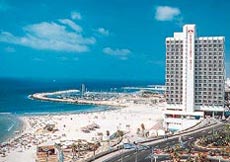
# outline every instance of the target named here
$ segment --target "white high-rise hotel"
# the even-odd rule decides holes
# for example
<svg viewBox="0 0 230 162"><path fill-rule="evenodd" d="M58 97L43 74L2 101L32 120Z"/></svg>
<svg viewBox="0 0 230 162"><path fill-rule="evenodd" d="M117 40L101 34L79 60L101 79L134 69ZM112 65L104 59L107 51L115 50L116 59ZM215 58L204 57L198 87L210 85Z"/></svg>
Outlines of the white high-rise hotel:
<svg viewBox="0 0 230 162"><path fill-rule="evenodd" d="M195 124L206 115L221 114L224 110L224 78L225 74L224 63L224 37L197 37L195 25L192 24L183 26L183 32L178 32L174 33L174 37L170 37L166 38L166 92L167 106L164 115L164 126L170 129L174 129L179 130L187 128Z"/></svg>

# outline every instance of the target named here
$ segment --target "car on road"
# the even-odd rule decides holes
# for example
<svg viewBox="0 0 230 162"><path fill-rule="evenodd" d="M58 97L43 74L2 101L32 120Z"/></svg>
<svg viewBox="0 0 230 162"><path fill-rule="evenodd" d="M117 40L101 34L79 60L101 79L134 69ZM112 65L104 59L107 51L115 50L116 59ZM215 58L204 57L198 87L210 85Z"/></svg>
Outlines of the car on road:
<svg viewBox="0 0 230 162"><path fill-rule="evenodd" d="M123 146L124 149L135 149L139 151L144 150L150 149L150 146L146 145L136 144L128 143L124 143Z"/></svg>
<svg viewBox="0 0 230 162"><path fill-rule="evenodd" d="M124 143L123 146L124 149L132 149L136 148L136 145L134 144L128 143Z"/></svg>

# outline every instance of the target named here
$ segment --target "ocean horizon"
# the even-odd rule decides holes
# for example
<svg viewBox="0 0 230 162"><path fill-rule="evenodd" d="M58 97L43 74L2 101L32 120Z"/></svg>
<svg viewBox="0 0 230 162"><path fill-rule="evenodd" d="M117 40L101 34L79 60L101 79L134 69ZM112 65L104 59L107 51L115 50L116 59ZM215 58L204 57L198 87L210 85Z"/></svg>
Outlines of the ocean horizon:
<svg viewBox="0 0 230 162"><path fill-rule="evenodd" d="M49 114L72 113L82 113L96 111L103 111L111 109L111 108L107 106L85 105L79 105L67 103L62 103L32 100L28 96L35 93L44 92L48 92L65 90L70 89L80 89L81 84L85 84L88 91L103 91L107 92L114 91L123 91L122 87L132 86L135 87L146 87L147 85L160 84L162 85L163 83L151 81L119 81L97 80L67 80L39 80L19 79L5 78L1 78L0 81L0 130L0 142L3 142L14 134L15 131L20 131L22 128L22 123L18 117L28 115L45 115Z"/></svg>

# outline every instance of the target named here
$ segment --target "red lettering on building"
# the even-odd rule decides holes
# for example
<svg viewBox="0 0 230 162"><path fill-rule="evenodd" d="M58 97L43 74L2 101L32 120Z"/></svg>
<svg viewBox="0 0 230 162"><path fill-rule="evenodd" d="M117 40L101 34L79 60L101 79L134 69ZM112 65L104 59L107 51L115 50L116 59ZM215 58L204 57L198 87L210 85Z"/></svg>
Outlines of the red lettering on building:
<svg viewBox="0 0 230 162"><path fill-rule="evenodd" d="M192 70L192 61L191 58L189 64L190 62L190 70Z"/></svg>
<svg viewBox="0 0 230 162"><path fill-rule="evenodd" d="M188 30L189 36L189 69L192 70L192 56L193 58L192 51L192 35L194 31L192 30Z"/></svg>

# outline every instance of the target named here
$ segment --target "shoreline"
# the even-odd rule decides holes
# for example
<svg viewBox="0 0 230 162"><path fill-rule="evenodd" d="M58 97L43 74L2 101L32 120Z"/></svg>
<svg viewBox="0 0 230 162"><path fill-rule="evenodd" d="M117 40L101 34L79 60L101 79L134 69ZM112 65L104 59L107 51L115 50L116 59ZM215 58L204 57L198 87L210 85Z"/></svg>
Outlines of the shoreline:
<svg viewBox="0 0 230 162"><path fill-rule="evenodd" d="M16 130L15 130L6 137L0 142L0 144L5 143L11 142L16 138L20 136L24 133L25 133L29 126L28 122L23 118L36 117L54 116L65 116L81 114L85 114L98 113L102 112L109 111L117 110L119 108L115 107L109 107L101 110L84 111L80 112L74 111L69 111L61 112L63 111L57 112L51 112L53 113L47 112L33 112L26 114L18 114L14 115L11 113L7 113L7 115L13 115L16 119L16 120L20 122L20 124L17 128ZM84 106L83 104L82 106ZM97 106L96 104L95 106Z"/></svg>
<svg viewBox="0 0 230 162"><path fill-rule="evenodd" d="M84 110L80 111L76 110L58 111L49 112L47 111L41 112L37 111L24 113L20 114L17 114L17 116L22 117L36 116L40 116L55 115L62 115L77 114L86 114L90 113L99 112L110 111L118 109L117 107L109 106L106 108L99 109L93 110L95 109L88 111L90 110ZM87 106L85 105L78 105L81 106ZM94 105L97 106L101 106L99 105ZM101 105L104 107L107 107L105 106ZM64 103L67 104L69 103Z"/></svg>
<svg viewBox="0 0 230 162"><path fill-rule="evenodd" d="M73 111L69 112L59 112L40 114L20 114L17 116L23 123L21 131L9 140L9 144L0 148L0 151L7 150L4 156L0 156L0 160L7 161L18 162L15 159L31 162L36 159L36 151L38 146L54 145L57 141L71 141L84 140L92 143L101 139L102 145L97 151L99 153L106 149L109 149L108 142L102 142L108 140L107 131L111 135L120 130L124 131L126 136L124 140L127 140L131 142L137 141L145 137L137 133L137 130L140 129L142 124L144 124L145 129L151 132L151 135L156 135L156 129L159 130L163 128L154 128L154 126L162 122L163 117L162 112L164 108L164 103L159 102L159 97L145 98L138 94L122 95L117 97L109 98L100 97L96 100L87 100L73 99L64 98L64 99L53 98L49 95L60 94L70 91L60 91L62 92L44 93L38 93L28 96L31 99L36 99L42 101L61 102L82 105L93 105L106 107L106 109L89 111L77 112L73 113ZM46 126L52 126L55 131L49 131ZM88 127L93 125L98 125L95 130Z"/></svg>
<svg viewBox="0 0 230 162"><path fill-rule="evenodd" d="M65 115L70 116L68 115L85 114L90 114L103 112L117 110L120 108L124 108L131 107L129 106L133 104L131 103L124 103L124 101L123 100L121 104L120 99L114 100L97 100L77 99L69 99L67 98L63 99L48 97L50 95L55 95L60 94L71 93L80 92L80 91L75 89L71 89L69 90L65 90L50 92L45 92L37 93L30 95L27 96L28 99L41 101L58 103L71 104L75 104L81 106L90 105L107 107L102 109L97 110L93 110L87 111L83 110L78 112L77 110L65 111L43 112L33 112L18 114L13 114L13 112L4 112L0 113L1 114L14 115L16 119L20 121L20 125L18 129L13 132L0 143L2 143L10 141L15 138L16 138L24 133L28 127L28 123L23 119L25 118L30 117L34 117L55 116L60 116ZM16 132L20 132L17 135Z"/></svg>
<svg viewBox="0 0 230 162"><path fill-rule="evenodd" d="M5 143L10 141L19 135L23 133L26 128L26 126L24 122L24 120L22 120L20 116L10 113L7 113L7 115L12 116L13 119L11 120L14 120L15 123L13 124L11 130L9 127L7 131L9 133L6 137L2 138L1 142L0 143L0 144ZM20 123L17 123L18 122ZM17 134L18 133L20 134Z"/></svg>
<svg viewBox="0 0 230 162"><path fill-rule="evenodd" d="M108 111L72 114L73 113L63 114L53 114L26 116L19 116L23 123L23 130L20 135L16 136L12 139L12 143L9 148L10 151L6 153L6 157L0 157L0 161L3 160L7 161L18 162L14 159L24 160L28 162L34 161L36 157L36 150L37 146L41 146L53 144L57 141L68 140L76 140L80 139L89 141L89 142L93 140L93 138L99 138L98 133L103 134L100 138L105 138L106 133L107 129L112 135L117 129L127 132L127 137L131 141L135 141L141 139L136 133L137 128L140 128L141 124L144 123L146 129L149 130L162 119L162 109L164 105L158 104L151 106L130 104L128 107L120 109L120 108ZM84 133L81 128L93 123L97 123L100 127L99 129L93 130L88 133ZM43 129L48 124L54 124L58 132L48 132ZM103 146L97 151L103 151L103 149L108 149L108 146ZM14 141L14 140L19 137L18 142Z"/></svg>
<svg viewBox="0 0 230 162"><path fill-rule="evenodd" d="M75 104L81 106L92 105L97 106L101 106L106 107L101 109L85 110L80 111L76 110L66 111L42 112L33 112L18 114L16 114L12 112L4 112L0 113L0 115L6 115L13 116L16 120L20 122L20 124L16 130L15 130L6 137L0 142L0 144L10 142L24 133L25 133L27 128L28 128L28 124L26 120L24 120L24 116L25 118L30 117L34 117L53 116L66 115L83 114L88 114L100 112L111 111L119 109L118 106L103 105L95 104L80 104L71 102L61 101L56 102L51 100L49 101L47 100L37 99L35 100L58 103L71 104ZM52 94L59 94L64 92L68 92L79 91L77 90L67 90L65 91L60 91L52 92ZM30 94L28 97L29 99L33 99L34 98L29 98ZM122 107L125 108L125 106ZM18 133L18 134L15 133L19 132ZM44 93L47 94L49 93Z"/></svg>

